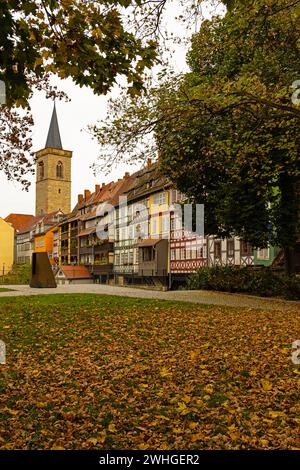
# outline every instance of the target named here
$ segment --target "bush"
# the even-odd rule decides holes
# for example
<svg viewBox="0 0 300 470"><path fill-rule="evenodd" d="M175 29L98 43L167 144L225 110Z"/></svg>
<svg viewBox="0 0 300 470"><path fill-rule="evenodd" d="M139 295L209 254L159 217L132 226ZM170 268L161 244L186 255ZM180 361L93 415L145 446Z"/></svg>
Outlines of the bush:
<svg viewBox="0 0 300 470"><path fill-rule="evenodd" d="M201 289L250 294L270 297L275 296L282 297L293 300L300 300L300 280L295 276L287 276L287 274L275 272L269 268L259 268L259 269L248 267L243 268L226 266L222 267L217 267L201 268L189 277L187 284L187 289L197 290Z"/></svg>
<svg viewBox="0 0 300 470"><path fill-rule="evenodd" d="M12 285L25 285L29 284L31 277L31 266L28 262L28 264L15 264L11 272L3 276L0 276L0 286L1 284Z"/></svg>

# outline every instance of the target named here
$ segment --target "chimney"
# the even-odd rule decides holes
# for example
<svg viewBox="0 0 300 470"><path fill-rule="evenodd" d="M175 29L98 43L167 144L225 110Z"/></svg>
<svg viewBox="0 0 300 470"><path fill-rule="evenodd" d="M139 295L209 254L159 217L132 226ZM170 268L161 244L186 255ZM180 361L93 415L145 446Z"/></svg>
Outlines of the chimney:
<svg viewBox="0 0 300 470"><path fill-rule="evenodd" d="M152 162L151 158L148 158L147 161L147 168L151 167L152 163Z"/></svg>
<svg viewBox="0 0 300 470"><path fill-rule="evenodd" d="M129 178L130 175L129 172L125 172L124 176L124 180L125 179Z"/></svg>
<svg viewBox="0 0 300 470"><path fill-rule="evenodd" d="M102 189L105 185L105 183L102 183Z"/></svg>
<svg viewBox="0 0 300 470"><path fill-rule="evenodd" d="M95 187L95 193L96 193L100 192L100 188L101 188L100 184L96 184Z"/></svg>
<svg viewBox="0 0 300 470"><path fill-rule="evenodd" d="M79 194L78 197L78 204L81 205L79 204L83 203L84 199L82 194Z"/></svg>
<svg viewBox="0 0 300 470"><path fill-rule="evenodd" d="M90 198L91 194L92 193L88 190L84 190L84 199L86 200Z"/></svg>

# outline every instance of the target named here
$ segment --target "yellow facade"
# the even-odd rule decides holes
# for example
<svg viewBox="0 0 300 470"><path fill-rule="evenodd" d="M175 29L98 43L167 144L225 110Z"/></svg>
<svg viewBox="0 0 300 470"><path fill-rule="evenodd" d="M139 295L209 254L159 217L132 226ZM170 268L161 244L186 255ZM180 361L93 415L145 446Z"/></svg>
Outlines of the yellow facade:
<svg viewBox="0 0 300 470"><path fill-rule="evenodd" d="M4 272L6 273L10 271L12 267L14 259L14 229L11 225L6 222L0 217L0 276Z"/></svg>
<svg viewBox="0 0 300 470"><path fill-rule="evenodd" d="M169 190L163 190L149 196L149 211L150 219L149 234L150 238L155 238L160 237L164 234L165 236L169 231Z"/></svg>
<svg viewBox="0 0 300 470"><path fill-rule="evenodd" d="M60 149L52 148L46 148L36 153L36 215L48 214L55 211L60 210L66 214L71 211L71 166L72 152Z"/></svg>

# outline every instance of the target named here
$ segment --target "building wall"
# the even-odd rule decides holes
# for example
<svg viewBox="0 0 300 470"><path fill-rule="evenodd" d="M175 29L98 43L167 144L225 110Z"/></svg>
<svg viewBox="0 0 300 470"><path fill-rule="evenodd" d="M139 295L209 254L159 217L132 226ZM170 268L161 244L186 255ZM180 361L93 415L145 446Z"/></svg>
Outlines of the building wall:
<svg viewBox="0 0 300 470"><path fill-rule="evenodd" d="M269 246L268 248L260 250L254 250L254 265L257 266L270 266L280 250L280 248L272 246Z"/></svg>
<svg viewBox="0 0 300 470"><path fill-rule="evenodd" d="M53 230L53 256L54 262L60 264L60 227L58 227Z"/></svg>
<svg viewBox="0 0 300 470"><path fill-rule="evenodd" d="M150 223L149 228L150 238L155 238L161 237L164 233L168 238L170 229L169 222L170 224L169 203L169 191L157 191L159 192L149 195L149 207Z"/></svg>
<svg viewBox="0 0 300 470"><path fill-rule="evenodd" d="M32 255L34 246L33 245L32 238L32 234L29 230L29 232L18 234L16 238L17 238L17 263L21 264L26 263L31 263Z"/></svg>
<svg viewBox="0 0 300 470"><path fill-rule="evenodd" d="M3 270L6 272L11 270L13 264L14 258L14 229L11 225L6 222L0 217L0 274L2 274Z"/></svg>
<svg viewBox="0 0 300 470"><path fill-rule="evenodd" d="M72 152L58 149L46 148L36 153L37 160L36 165L36 215L48 214L57 210L60 209L66 214L71 211L71 164ZM59 162L61 162L63 166L63 174L62 178L57 178L56 169ZM41 162L44 164L44 176L41 178L40 167Z"/></svg>
<svg viewBox="0 0 300 470"><path fill-rule="evenodd" d="M34 251L39 253L42 252L46 252L48 255L51 264L53 264L53 240L54 234L53 236L54 229L50 230L44 234L35 236L34 241Z"/></svg>

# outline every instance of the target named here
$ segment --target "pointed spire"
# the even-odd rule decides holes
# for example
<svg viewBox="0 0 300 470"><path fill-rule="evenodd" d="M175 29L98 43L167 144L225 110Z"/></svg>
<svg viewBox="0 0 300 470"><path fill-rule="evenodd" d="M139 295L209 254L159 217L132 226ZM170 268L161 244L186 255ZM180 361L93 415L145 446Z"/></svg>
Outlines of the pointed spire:
<svg viewBox="0 0 300 470"><path fill-rule="evenodd" d="M47 139L46 144L46 148L49 147L59 149L63 149L60 134L57 116L55 101L54 104L53 112L50 125Z"/></svg>

